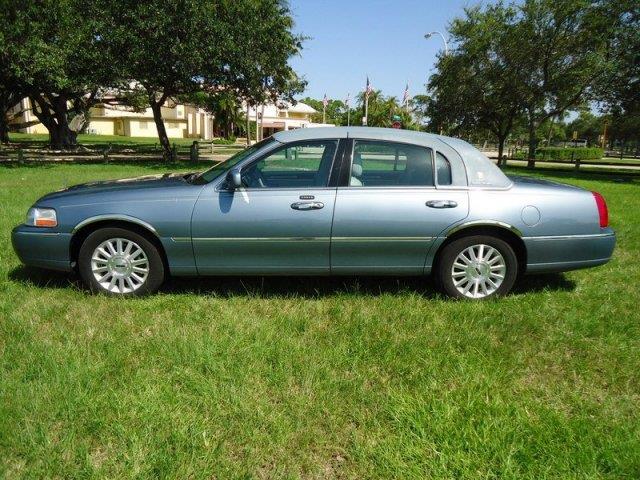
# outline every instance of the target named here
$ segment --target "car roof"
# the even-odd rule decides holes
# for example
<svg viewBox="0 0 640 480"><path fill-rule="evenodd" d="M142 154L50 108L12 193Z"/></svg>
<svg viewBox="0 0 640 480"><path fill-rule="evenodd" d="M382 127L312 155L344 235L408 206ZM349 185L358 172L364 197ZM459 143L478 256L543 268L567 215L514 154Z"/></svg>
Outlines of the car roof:
<svg viewBox="0 0 640 480"><path fill-rule="evenodd" d="M288 143L296 141L317 139L334 138L357 138L396 141L421 144L430 143L434 140L442 140L448 137L416 131L386 128L349 126L351 127L312 127L278 132L273 135L274 139L282 143Z"/></svg>
<svg viewBox="0 0 640 480"><path fill-rule="evenodd" d="M466 168L466 179L468 186L477 187L502 188L508 188L512 183L500 169L475 147L462 139L409 130L369 127L312 127L278 132L273 135L274 140L283 143L321 139L350 138L399 142L434 148L439 152L444 154L450 161L455 159L446 151L456 152L460 163L454 161L451 165L453 173L458 172L455 176L461 180L456 180L453 184L462 184L462 171Z"/></svg>

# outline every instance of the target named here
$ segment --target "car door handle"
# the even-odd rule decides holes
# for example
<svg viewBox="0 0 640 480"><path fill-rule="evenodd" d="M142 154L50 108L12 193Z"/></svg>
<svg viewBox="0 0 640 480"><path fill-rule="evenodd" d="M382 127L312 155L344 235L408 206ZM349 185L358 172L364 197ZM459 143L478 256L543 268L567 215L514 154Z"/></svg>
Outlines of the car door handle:
<svg viewBox="0 0 640 480"><path fill-rule="evenodd" d="M324 203L320 202L294 202L296 203L291 204L291 208L297 210L314 210L321 209L324 207Z"/></svg>
<svg viewBox="0 0 640 480"><path fill-rule="evenodd" d="M458 206L457 202L450 200L431 200L426 202L426 206L430 207L431 208L440 208L438 209L447 208L454 208Z"/></svg>

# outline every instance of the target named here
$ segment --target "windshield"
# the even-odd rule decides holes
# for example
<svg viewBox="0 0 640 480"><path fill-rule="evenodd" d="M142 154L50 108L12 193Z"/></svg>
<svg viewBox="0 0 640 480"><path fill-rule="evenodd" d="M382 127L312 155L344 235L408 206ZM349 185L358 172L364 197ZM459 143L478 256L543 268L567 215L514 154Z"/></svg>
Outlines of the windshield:
<svg viewBox="0 0 640 480"><path fill-rule="evenodd" d="M192 182L200 184L208 183L219 177L219 176L233 167L260 149L275 141L271 138L267 138L239 152L227 159L218 163L209 169L201 173L193 178Z"/></svg>

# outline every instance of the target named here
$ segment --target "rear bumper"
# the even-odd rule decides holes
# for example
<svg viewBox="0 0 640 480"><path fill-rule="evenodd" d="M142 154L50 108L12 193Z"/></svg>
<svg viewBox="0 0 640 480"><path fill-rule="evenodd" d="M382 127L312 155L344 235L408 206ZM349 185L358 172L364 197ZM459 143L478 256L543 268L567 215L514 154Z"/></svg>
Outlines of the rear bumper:
<svg viewBox="0 0 640 480"><path fill-rule="evenodd" d="M26 265L42 268L63 271L71 271L72 267L70 259L70 250L71 234L55 232L44 231L40 228L19 225L12 230L12 243L14 250L22 263Z"/></svg>
<svg viewBox="0 0 640 480"><path fill-rule="evenodd" d="M608 227L599 234L534 237L523 237L527 252L527 273L536 273L559 272L592 267L607 263L611 258L616 242L615 233Z"/></svg>

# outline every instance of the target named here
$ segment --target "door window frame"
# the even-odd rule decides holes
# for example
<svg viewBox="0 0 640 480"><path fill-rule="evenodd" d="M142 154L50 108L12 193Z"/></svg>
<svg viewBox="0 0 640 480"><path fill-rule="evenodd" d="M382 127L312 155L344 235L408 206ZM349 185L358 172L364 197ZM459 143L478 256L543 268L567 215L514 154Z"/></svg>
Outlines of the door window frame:
<svg viewBox="0 0 640 480"><path fill-rule="evenodd" d="M348 138L345 142L345 149L339 171L338 185L341 189L347 189L357 191L366 191L374 189L388 189L392 190L407 189L412 189L434 190L438 187L435 160L435 156L437 153L437 149L430 146L415 144L411 143L370 138ZM357 141L368 143L388 144L390 146L395 147L402 146L422 148L431 151L431 168L434 182L431 186L423 185L404 185L354 186L350 185L351 171L354 155L355 145Z"/></svg>
<svg viewBox="0 0 640 480"><path fill-rule="evenodd" d="M284 143L273 148L263 154L248 160L235 168L239 168L241 174L244 169L248 168L283 149L303 145L307 145L315 142L319 143L324 142L336 142L337 146L333 156L329 170L327 185L323 186L273 187L258 188L252 187L243 187L239 190L249 192L293 191L335 189L337 186L338 172L343 156L346 139L330 137L332 138L324 138L301 140ZM235 190L226 187L226 179L223 179L219 187L220 191L232 192Z"/></svg>

